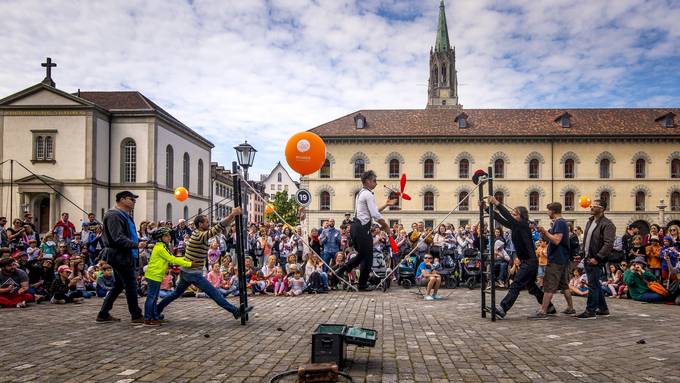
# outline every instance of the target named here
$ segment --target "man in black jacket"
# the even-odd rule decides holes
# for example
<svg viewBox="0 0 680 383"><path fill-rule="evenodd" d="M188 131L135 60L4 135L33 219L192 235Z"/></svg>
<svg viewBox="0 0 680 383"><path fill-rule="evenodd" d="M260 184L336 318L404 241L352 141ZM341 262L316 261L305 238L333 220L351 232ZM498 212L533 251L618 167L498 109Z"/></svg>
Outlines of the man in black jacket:
<svg viewBox="0 0 680 383"><path fill-rule="evenodd" d="M115 283L113 288L106 296L96 320L97 323L117 322L121 320L108 314L117 298L124 288L132 323L143 323L142 309L138 306L136 272L139 260L138 253L138 237L134 221L130 214L135 205L137 196L129 191L124 191L116 194L116 206L104 215L102 240L103 248L101 256L113 267Z"/></svg>
<svg viewBox="0 0 680 383"><path fill-rule="evenodd" d="M601 286L601 279L604 267L612 251L616 233L616 227L604 214L606 207L601 200L597 199L591 203L591 216L585 228L583 243L584 261L585 269L588 281L588 293L586 309L583 313L575 317L579 319L596 319L597 315L604 316L608 316L609 312Z"/></svg>
<svg viewBox="0 0 680 383"><path fill-rule="evenodd" d="M518 207L510 211L492 196L488 196L489 203L495 205L497 214L495 216L496 220L502 225L511 230L511 235L512 241L515 247L517 257L520 259L520 267L512 283L509 287L506 295L501 302L500 307L496 307L496 311L497 315L503 318L513 305L518 297L521 290L526 288L528 292L536 297L538 303L542 305L544 292L537 286L536 281L538 270L538 260L535 251L532 234L529 224L529 216L526 207ZM548 310L548 314L554 314L556 311L555 307L551 304Z"/></svg>

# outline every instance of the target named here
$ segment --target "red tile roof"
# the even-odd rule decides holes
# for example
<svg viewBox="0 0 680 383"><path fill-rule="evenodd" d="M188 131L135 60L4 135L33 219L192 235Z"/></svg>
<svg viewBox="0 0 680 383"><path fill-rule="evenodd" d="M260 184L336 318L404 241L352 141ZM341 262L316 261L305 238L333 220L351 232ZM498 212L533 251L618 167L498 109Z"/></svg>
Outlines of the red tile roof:
<svg viewBox="0 0 680 383"><path fill-rule="evenodd" d="M665 128L656 119L670 112L680 115L680 108L659 108L657 109L426 109L404 110L361 110L318 126L310 130L325 138L374 137L469 137L484 136L488 137L511 136L533 137L538 136L577 137L584 136L634 136L639 135L680 136L680 121L676 120L673 128ZM354 118L360 112L366 119L366 128L356 129ZM467 128L459 129L455 118L462 113L467 114ZM569 112L571 128L562 128L558 117Z"/></svg>

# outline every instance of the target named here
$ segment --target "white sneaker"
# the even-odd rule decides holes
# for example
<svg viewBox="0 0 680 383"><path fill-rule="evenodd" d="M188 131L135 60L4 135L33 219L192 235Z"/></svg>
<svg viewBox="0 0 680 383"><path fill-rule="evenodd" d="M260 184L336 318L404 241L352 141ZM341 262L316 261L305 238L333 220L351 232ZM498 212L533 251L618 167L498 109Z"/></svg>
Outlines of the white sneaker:
<svg viewBox="0 0 680 383"><path fill-rule="evenodd" d="M424 300L429 301L433 301L434 299L435 298L430 295L426 295L425 297L424 295Z"/></svg>

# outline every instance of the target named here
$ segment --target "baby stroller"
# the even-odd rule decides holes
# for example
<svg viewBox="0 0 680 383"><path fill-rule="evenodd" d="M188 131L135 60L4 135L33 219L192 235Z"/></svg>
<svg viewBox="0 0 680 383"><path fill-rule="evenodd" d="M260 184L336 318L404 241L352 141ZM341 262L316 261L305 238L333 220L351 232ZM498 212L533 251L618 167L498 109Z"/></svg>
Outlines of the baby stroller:
<svg viewBox="0 0 680 383"><path fill-rule="evenodd" d="M476 284L481 281L481 259L479 251L472 249L466 249L463 254L463 257L460 263L461 267L461 276L460 281L465 281L465 285L470 289L474 289Z"/></svg>
<svg viewBox="0 0 680 383"><path fill-rule="evenodd" d="M384 253L376 249L373 253L373 260L369 278L368 284L377 285L389 274L391 270L387 266ZM383 284L383 291L385 291L389 288L390 284L389 277Z"/></svg>
<svg viewBox="0 0 680 383"><path fill-rule="evenodd" d="M458 287L460 283L461 274L459 262L454 259L452 255L445 254L442 258L440 264L440 268L436 271L441 275L443 284L444 287L454 289Z"/></svg>
<svg viewBox="0 0 680 383"><path fill-rule="evenodd" d="M399 264L397 270L397 280L398 284L407 289L415 285L416 281L415 282L416 269L417 261L416 256L412 255L404 258Z"/></svg>

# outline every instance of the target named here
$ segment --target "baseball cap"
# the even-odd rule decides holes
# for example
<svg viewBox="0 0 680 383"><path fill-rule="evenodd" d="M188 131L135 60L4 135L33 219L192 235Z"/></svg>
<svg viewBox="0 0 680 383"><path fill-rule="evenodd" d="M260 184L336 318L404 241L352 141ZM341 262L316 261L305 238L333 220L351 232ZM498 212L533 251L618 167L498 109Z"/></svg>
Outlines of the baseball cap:
<svg viewBox="0 0 680 383"><path fill-rule="evenodd" d="M132 193L132 192L125 190L127 191L123 191L116 194L116 202L118 202L123 199L131 197L136 199L140 197L139 196Z"/></svg>

